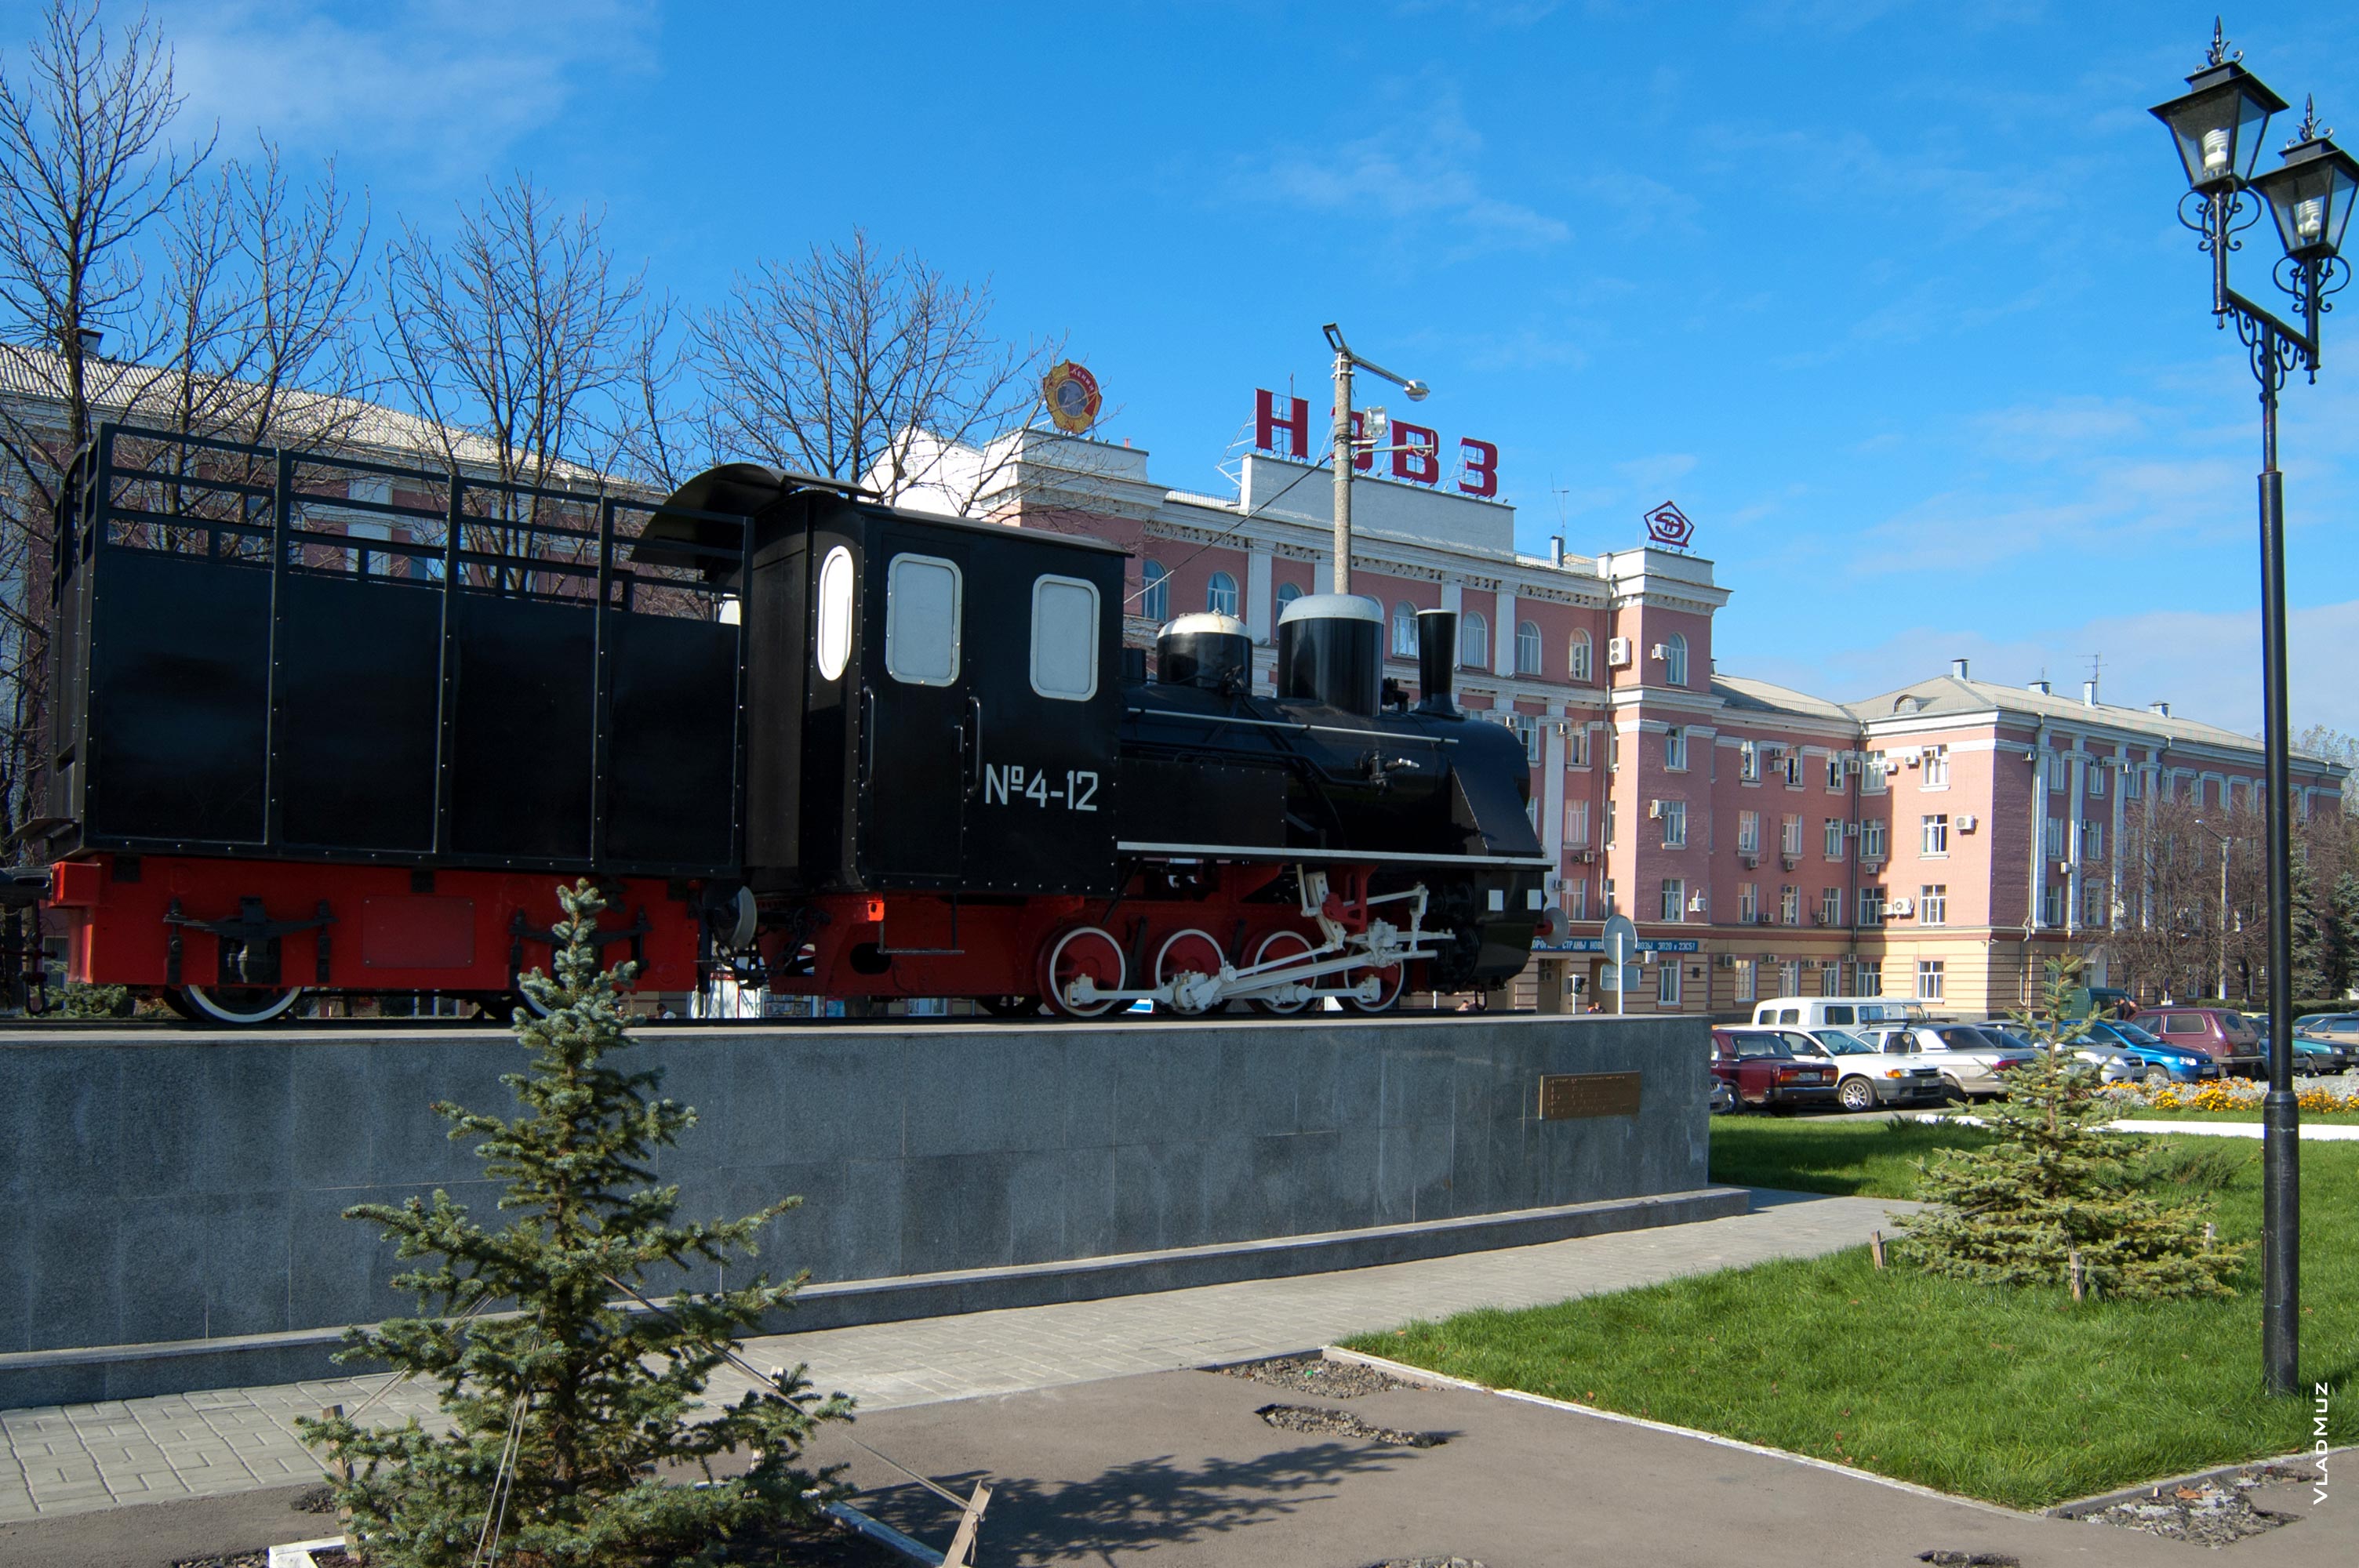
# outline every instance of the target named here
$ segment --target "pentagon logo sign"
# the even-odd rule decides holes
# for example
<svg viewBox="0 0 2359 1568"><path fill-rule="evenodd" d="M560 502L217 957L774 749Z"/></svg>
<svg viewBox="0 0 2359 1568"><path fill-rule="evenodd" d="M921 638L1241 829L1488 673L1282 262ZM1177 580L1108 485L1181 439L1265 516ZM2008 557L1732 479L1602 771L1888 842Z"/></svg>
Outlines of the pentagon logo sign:
<svg viewBox="0 0 2359 1568"><path fill-rule="evenodd" d="M1692 540L1694 525L1673 503L1668 501L1645 514L1650 541L1671 548L1685 549Z"/></svg>

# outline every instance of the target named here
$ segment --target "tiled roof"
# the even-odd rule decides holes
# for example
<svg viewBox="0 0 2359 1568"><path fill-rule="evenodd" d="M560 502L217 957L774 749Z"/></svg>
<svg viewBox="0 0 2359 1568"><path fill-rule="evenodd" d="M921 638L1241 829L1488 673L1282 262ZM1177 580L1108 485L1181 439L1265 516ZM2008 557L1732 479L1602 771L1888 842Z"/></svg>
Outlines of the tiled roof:
<svg viewBox="0 0 2359 1568"><path fill-rule="evenodd" d="M2172 741L2244 750L2256 749L2257 739L2191 719L2164 716L2147 708L2084 703L2078 697L1943 675L1847 707L1864 723L1911 716L1936 717L1985 713L1995 709L2036 718L2100 725Z"/></svg>
<svg viewBox="0 0 2359 1568"><path fill-rule="evenodd" d="M1713 694L1722 697L1731 711L1797 716L1849 724L1857 723L1856 716L1843 705L1764 681L1744 677L1715 674L1710 682Z"/></svg>

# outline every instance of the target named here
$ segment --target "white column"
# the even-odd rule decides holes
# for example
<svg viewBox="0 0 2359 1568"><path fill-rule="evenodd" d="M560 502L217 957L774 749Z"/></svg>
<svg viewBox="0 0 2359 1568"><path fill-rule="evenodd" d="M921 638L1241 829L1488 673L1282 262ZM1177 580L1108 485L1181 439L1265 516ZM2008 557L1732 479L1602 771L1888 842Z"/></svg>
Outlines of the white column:
<svg viewBox="0 0 2359 1568"><path fill-rule="evenodd" d="M1566 739L1558 727L1566 721L1566 704L1552 698L1547 705L1547 722L1542 767L1542 840L1553 874L1562 874L1566 795Z"/></svg>
<svg viewBox="0 0 2359 1568"><path fill-rule="evenodd" d="M2085 806L2085 777L2088 757L2077 749L2071 756L2068 777L2068 813L2066 824L2066 855L2071 868L2068 875L2065 927L2068 935L2078 932L2083 881L2081 868L2084 851L2082 814Z"/></svg>
<svg viewBox="0 0 2359 1568"><path fill-rule="evenodd" d="M2032 930L2043 929L2043 895L2047 879L2046 862L2048 854L2045 832L2049 804L2048 785L2050 749L2044 744L2036 744L2032 795L2032 837L2033 848L2027 926Z"/></svg>
<svg viewBox="0 0 2359 1568"><path fill-rule="evenodd" d="M2121 882L2123 848L2122 843L2126 809L2124 798L2124 783L2129 775L2126 768L2115 768L2109 783L2111 800L2108 853L2107 896L2108 926L2116 926L2121 923L2117 915L2127 909Z"/></svg>
<svg viewBox="0 0 2359 1568"><path fill-rule="evenodd" d="M1516 624L1516 595L1512 587L1502 587L1496 593L1496 619L1495 622L1493 653L1495 673L1503 677L1512 676L1516 673L1515 643Z"/></svg>
<svg viewBox="0 0 2359 1568"><path fill-rule="evenodd" d="M1255 548L1248 551L1245 592L1245 620L1251 638L1257 645L1272 643L1274 622L1271 557L1267 549Z"/></svg>
<svg viewBox="0 0 2359 1568"><path fill-rule="evenodd" d="M1455 615L1463 615L1463 583L1458 579L1451 579L1442 582L1440 608Z"/></svg>

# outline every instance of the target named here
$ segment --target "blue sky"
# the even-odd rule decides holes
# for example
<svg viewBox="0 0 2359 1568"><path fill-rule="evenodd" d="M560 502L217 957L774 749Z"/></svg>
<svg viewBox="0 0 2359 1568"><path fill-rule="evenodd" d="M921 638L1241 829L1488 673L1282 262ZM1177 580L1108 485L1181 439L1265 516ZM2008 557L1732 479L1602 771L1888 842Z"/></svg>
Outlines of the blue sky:
<svg viewBox="0 0 2359 1568"><path fill-rule="evenodd" d="M1675 498L1735 597L1719 622L1720 666L1847 698L1887 689L1967 654L1988 678L2079 681L2102 653L2105 695L2258 729L2254 485L2258 412L2240 350L2207 317L2203 263L2173 215L2181 177L2147 108L2199 64L2213 10L2191 5L1828 3L1197 5L1067 6L631 5L625 0L317 5L283 0L156 0L198 115L240 138L255 125L369 188L377 222L440 222L488 177L524 168L564 198L603 206L613 243L691 304L713 298L734 268L866 229L996 290L1004 332L1066 336L1165 483L1209 490L1261 386L1324 375L1320 323L1337 319L1369 355L1432 382L1431 424L1496 441L1527 550L1560 528L1583 554L1636 543L1644 509ZM2359 289L2330 328L2325 375L2288 392L2283 438L2292 541L2295 719L2359 731ZM2359 140L2359 7L2280 2L2226 18L2250 68ZM2276 249L2262 229L2245 256L2251 293ZM26 37L34 7L11 1L0 39Z"/></svg>

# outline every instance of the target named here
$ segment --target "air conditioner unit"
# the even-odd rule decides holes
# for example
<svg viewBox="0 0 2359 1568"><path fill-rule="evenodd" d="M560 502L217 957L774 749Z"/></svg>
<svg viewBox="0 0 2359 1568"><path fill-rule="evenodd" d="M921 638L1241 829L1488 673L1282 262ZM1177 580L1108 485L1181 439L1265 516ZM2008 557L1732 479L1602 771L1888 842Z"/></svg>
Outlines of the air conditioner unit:
<svg viewBox="0 0 2359 1568"><path fill-rule="evenodd" d="M1738 961L1734 954L1722 953L1715 956L1713 967L1723 968L1734 968Z"/></svg>
<svg viewBox="0 0 2359 1568"><path fill-rule="evenodd" d="M1803 969L1815 969L1820 967L1817 959L1810 957L1804 957L1799 961L1799 967Z"/></svg>
<svg viewBox="0 0 2359 1568"><path fill-rule="evenodd" d="M1799 853L1781 852L1780 860L1783 869L1789 871L1797 869L1802 858Z"/></svg>
<svg viewBox="0 0 2359 1568"><path fill-rule="evenodd" d="M1607 662L1610 667L1624 667L1631 664L1631 644L1629 639L1623 637L1612 637L1607 642Z"/></svg>
<svg viewBox="0 0 2359 1568"><path fill-rule="evenodd" d="M1653 645L1650 651L1652 658L1658 661L1668 660L1668 645L1660 643Z"/></svg>
<svg viewBox="0 0 2359 1568"><path fill-rule="evenodd" d="M1570 851L1568 858L1575 863L1584 864L1593 863L1594 860L1594 850L1585 848L1579 848Z"/></svg>
<svg viewBox="0 0 2359 1568"><path fill-rule="evenodd" d="M1902 897L1891 900L1886 906L1886 912L1888 917L1897 918L1908 918L1914 914L1914 902L1912 898Z"/></svg>
<svg viewBox="0 0 2359 1568"><path fill-rule="evenodd" d="M1955 826L1960 832L1973 832L1978 825L1978 819L1973 814L1961 814L1955 819Z"/></svg>
<svg viewBox="0 0 2359 1568"><path fill-rule="evenodd" d="M1707 907L1705 895L1700 892L1691 896L1687 907L1690 913L1703 913Z"/></svg>
<svg viewBox="0 0 2359 1568"><path fill-rule="evenodd" d="M1909 753L1905 758L1905 766L1913 768L1919 765L1920 756L1917 753Z"/></svg>
<svg viewBox="0 0 2359 1568"><path fill-rule="evenodd" d="M1665 803L1659 799L1651 799L1648 804L1648 816L1653 819L1659 819L1664 814L1664 808Z"/></svg>
<svg viewBox="0 0 2359 1568"><path fill-rule="evenodd" d="M1862 825L1856 822L1846 824L1845 833L1848 838L1860 838L1862 830Z"/></svg>

